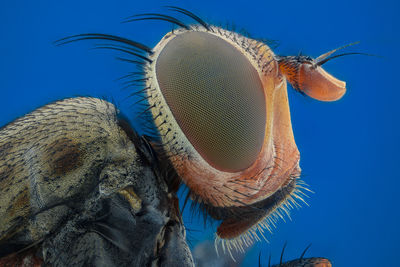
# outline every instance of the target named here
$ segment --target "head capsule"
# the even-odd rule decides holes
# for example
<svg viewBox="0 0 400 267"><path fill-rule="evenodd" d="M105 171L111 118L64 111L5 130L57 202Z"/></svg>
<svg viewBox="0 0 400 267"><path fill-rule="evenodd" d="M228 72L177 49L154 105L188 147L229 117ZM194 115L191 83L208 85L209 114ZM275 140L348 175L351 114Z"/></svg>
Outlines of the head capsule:
<svg viewBox="0 0 400 267"><path fill-rule="evenodd" d="M207 28L192 25L189 29L179 29L165 35L153 50L146 67L146 92L154 121L160 134L162 148L178 174L189 188L193 198L205 205L211 216L224 221L219 228L218 235L223 238L233 238L247 231L287 199L275 196L285 188L284 196L288 197L292 193L296 191L296 179L300 176L299 153L293 138L285 80L281 72L275 55L267 45L212 25ZM247 214L247 218L243 219L243 214ZM267 208L265 201L269 199Z"/></svg>

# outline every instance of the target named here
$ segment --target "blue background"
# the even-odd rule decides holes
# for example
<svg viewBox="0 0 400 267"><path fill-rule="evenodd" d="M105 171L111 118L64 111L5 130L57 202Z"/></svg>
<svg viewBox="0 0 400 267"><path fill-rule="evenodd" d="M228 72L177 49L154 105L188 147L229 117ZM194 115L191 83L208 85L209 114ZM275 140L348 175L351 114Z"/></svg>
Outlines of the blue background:
<svg viewBox="0 0 400 267"><path fill-rule="evenodd" d="M310 206L292 212L292 221L280 222L272 235L268 235L269 242L258 243L248 254L242 266L255 266L260 249L265 262L269 251L276 264L284 242L288 242L285 259L297 258L309 242L313 244L307 255L328 257L337 266L397 266L400 237L399 204L398 192L400 184L399 159L399 53L399 7L396 1L336 1L328 3L316 1L153 1L20 1L0 1L0 125L4 124L48 102L66 97L85 95L114 98L128 116L134 116L135 111L124 98L129 92L120 90L122 84L113 80L131 71L131 66L115 60L113 51L89 50L91 44L83 42L61 47L54 46L52 42L68 35L90 32L112 33L140 41L152 47L171 27L169 23L153 21L120 24L122 19L133 14L157 11L166 12L160 6L171 4L187 8L211 23L232 23L244 28L255 36L278 40L281 45L273 51L282 55L295 55L300 52L315 57L329 50L354 41L361 41L361 44L348 50L375 54L382 57L351 56L340 58L326 64L324 68L338 78L347 82L347 93L342 100L332 103L325 103L306 98L288 88L294 133L300 152L304 179L314 192L308 201ZM185 217L189 228L200 230L188 232L193 245L205 238L212 239L214 229L204 230L196 216L192 221L186 212ZM182 17L187 23L191 20Z"/></svg>

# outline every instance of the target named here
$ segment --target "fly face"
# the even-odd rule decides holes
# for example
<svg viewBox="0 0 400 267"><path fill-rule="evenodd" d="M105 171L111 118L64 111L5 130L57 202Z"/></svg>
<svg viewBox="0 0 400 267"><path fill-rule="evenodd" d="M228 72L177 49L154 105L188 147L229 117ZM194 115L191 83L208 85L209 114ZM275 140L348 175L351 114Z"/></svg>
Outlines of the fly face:
<svg viewBox="0 0 400 267"><path fill-rule="evenodd" d="M239 249L257 239L264 229L270 230L270 224L274 225L277 218L294 206L299 206L298 201L303 201L304 184L300 179L300 155L293 136L287 92L286 79L300 92L322 101L333 101L342 97L346 90L344 82L338 80L322 69L321 65L333 58L343 55L328 57L339 49L337 48L315 59L302 56L276 56L267 44L215 26L209 25L192 13L182 8L168 7L173 11L186 15L197 21L199 25L187 25L176 18L161 14L150 13L130 17L126 22L142 20L164 20L181 27L166 34L153 49L138 42L117 36L102 34L83 34L61 39L59 44L88 39L105 40L114 44L97 47L117 50L136 58L122 60L137 64L143 69L143 73L132 73L132 76L144 74L142 78L131 80L132 84L143 83L144 100L148 103L146 111L150 111L158 132L158 139L153 141L154 147L160 157L169 162L180 178L190 190L189 196L213 218L222 221L217 231L217 240L221 240L227 247Z"/></svg>

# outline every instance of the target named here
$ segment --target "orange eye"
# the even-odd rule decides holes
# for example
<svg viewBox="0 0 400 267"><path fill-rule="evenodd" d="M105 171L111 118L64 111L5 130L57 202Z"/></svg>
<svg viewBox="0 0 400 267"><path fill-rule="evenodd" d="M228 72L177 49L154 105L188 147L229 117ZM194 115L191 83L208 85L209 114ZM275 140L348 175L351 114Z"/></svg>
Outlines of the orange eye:
<svg viewBox="0 0 400 267"><path fill-rule="evenodd" d="M202 32L187 32L177 36L167 43L156 60L156 77L163 96L174 117L185 136L203 158L211 165L220 171L239 171L248 168L256 159L261 150L265 135L266 113L266 106L264 92L261 80L256 70L245 56L238 50L226 41L210 33Z"/></svg>

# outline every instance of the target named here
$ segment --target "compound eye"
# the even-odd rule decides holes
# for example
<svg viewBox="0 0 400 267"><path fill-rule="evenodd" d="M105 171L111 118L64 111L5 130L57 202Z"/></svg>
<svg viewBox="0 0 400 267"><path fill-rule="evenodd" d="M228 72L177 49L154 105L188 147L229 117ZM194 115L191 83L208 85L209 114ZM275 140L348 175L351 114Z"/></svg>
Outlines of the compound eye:
<svg viewBox="0 0 400 267"><path fill-rule="evenodd" d="M265 138L266 110L265 93L258 73L249 60L235 47L227 41L213 34L204 32L187 32L179 35L167 43L157 59L156 66L156 75L159 86L169 108L183 133L200 155L212 166L220 171L237 172L250 167L260 153Z"/></svg>

